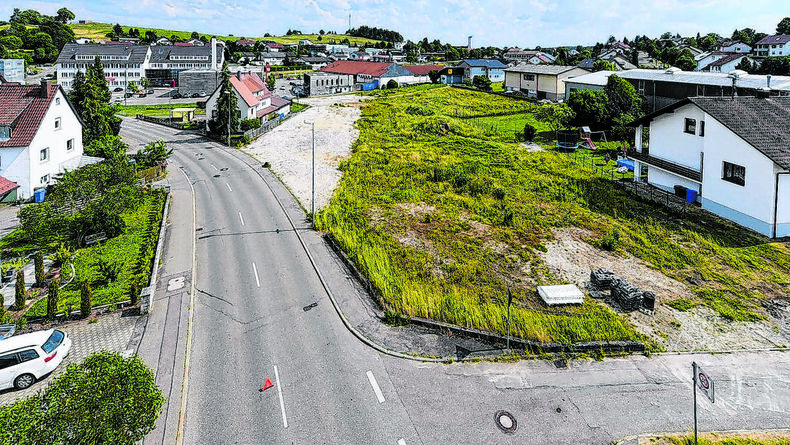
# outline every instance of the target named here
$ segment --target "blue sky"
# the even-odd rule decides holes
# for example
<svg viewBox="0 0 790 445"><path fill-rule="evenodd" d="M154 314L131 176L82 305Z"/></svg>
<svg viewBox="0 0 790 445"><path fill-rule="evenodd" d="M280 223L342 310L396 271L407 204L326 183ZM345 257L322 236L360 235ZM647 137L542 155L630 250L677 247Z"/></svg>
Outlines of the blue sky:
<svg viewBox="0 0 790 445"><path fill-rule="evenodd" d="M667 30L684 36L713 31L727 37L737 28L751 27L761 32L773 33L778 22L790 13L787 0L700 0L694 1L672 0L655 1L589 0L583 1L513 0L483 1L459 0L300 0L256 2L233 0L108 0L56 1L35 0L17 3L4 1L0 9L0 17L7 20L15 7L36 9L44 13L53 14L64 5L82 19L136 26L146 26L221 35L228 34L251 37L261 36L267 32L278 36L290 29L298 29L306 33L321 29L342 32L348 28L348 13L352 13L352 26L368 25L396 30L407 39L418 40L425 37L455 44L465 44L467 35L473 35L473 46L551 46L577 44L590 45L614 35L619 38L645 34L655 38Z"/></svg>

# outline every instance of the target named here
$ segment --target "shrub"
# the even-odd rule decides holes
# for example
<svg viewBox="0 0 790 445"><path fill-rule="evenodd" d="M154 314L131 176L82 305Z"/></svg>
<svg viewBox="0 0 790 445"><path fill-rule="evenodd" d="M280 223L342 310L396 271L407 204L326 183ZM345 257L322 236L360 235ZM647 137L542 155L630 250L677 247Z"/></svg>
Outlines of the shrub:
<svg viewBox="0 0 790 445"><path fill-rule="evenodd" d="M525 124L523 136L525 141L533 141L537 133L537 129L533 126L528 123L526 124Z"/></svg>
<svg viewBox="0 0 790 445"><path fill-rule="evenodd" d="M36 254L34 258L35 278L35 287L43 287L45 280L45 275L43 259L43 252L39 250Z"/></svg>
<svg viewBox="0 0 790 445"><path fill-rule="evenodd" d="M17 272L16 282L15 287L15 307L17 310L21 310L25 307L26 303L26 299L27 293L26 294L25 284L24 273L21 267Z"/></svg>
<svg viewBox="0 0 790 445"><path fill-rule="evenodd" d="M73 255L71 251L69 251L67 247L61 244L57 251L53 254L48 257L53 263L54 267L61 267L68 263L71 259Z"/></svg>
<svg viewBox="0 0 790 445"><path fill-rule="evenodd" d="M599 244L602 249L609 251L615 251L620 244L620 233L618 228L613 227L602 237Z"/></svg>
<svg viewBox="0 0 790 445"><path fill-rule="evenodd" d="M108 283L116 281L117 278L120 273L121 269L121 263L111 263L103 258L101 258L93 264L97 267L103 283Z"/></svg>
<svg viewBox="0 0 790 445"><path fill-rule="evenodd" d="M257 129L261 127L261 123L259 119L252 118L250 119L245 119L240 122L240 126L242 131L248 131L253 129Z"/></svg>
<svg viewBox="0 0 790 445"><path fill-rule="evenodd" d="M399 86L398 82L393 79L392 79L387 82L386 87L388 89L395 89L399 87Z"/></svg>
<svg viewBox="0 0 790 445"><path fill-rule="evenodd" d="M92 302L92 291L88 280L83 280L81 284L80 293L80 313L83 318L87 317L91 314Z"/></svg>
<svg viewBox="0 0 790 445"><path fill-rule="evenodd" d="M53 279L49 284L47 299L47 311L46 318L51 321L55 319L55 314L57 310L59 294L59 286L60 284L58 279Z"/></svg>
<svg viewBox="0 0 790 445"><path fill-rule="evenodd" d="M137 304L139 300L140 291L136 280L132 280L131 283L129 293L129 297L131 305L133 306Z"/></svg>

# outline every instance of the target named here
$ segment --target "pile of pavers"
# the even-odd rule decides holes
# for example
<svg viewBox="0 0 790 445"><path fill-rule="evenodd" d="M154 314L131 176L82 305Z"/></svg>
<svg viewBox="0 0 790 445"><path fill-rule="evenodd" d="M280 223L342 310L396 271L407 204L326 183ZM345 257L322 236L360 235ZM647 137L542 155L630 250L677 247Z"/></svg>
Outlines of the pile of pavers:
<svg viewBox="0 0 790 445"><path fill-rule="evenodd" d="M600 268L591 272L590 277L590 282L587 287L591 297L605 299L609 297L624 311L632 311L641 309L652 312L655 306L655 294L649 291L642 291L626 280L621 278L616 277L612 270L604 268ZM604 291L610 291L609 296Z"/></svg>

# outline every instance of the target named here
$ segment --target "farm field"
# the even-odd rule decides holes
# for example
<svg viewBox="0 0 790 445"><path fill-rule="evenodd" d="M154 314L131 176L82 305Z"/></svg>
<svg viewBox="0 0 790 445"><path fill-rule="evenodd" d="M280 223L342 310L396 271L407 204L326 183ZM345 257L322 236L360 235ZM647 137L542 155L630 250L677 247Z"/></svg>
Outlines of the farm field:
<svg viewBox="0 0 790 445"><path fill-rule="evenodd" d="M567 282L548 267L543 258L557 233L577 228L584 244L624 259L632 258L691 289L688 295L681 298L667 294L660 302L682 312L707 307L725 322L756 322L768 318L761 302L783 295L783 288L790 283L790 253L784 244L775 242L703 213L685 219L665 207L641 200L597 176L591 168L572 162L568 155L548 150L529 150L515 141L514 130L528 121L538 129L539 140L549 141L548 129L529 115L536 105L525 101L437 85L375 92L357 124L361 133L350 158L339 166L344 175L329 206L317 215L317 226L333 235L381 293L382 302L394 311L409 316L418 316L504 334L506 330L507 285L513 290L512 334L531 340L568 343L598 340L645 340L626 317L620 316L598 301L587 298L582 307L546 308L536 295L535 285Z"/></svg>
<svg viewBox="0 0 790 445"><path fill-rule="evenodd" d="M378 41L365 38L342 35L343 34L325 34L320 42L318 40L319 34L304 34L302 35L264 37L243 37L251 40L268 40L280 43L295 43L302 39L308 39L315 43L339 43L347 38L353 45L372 44L378 43ZM69 25L77 38L84 37L96 40L107 40L106 34L112 31L113 24L97 23L81 24L75 23ZM145 31L154 31L158 36L170 38L173 34L186 41L191 38L192 31L182 31L154 28L130 26L139 30L141 35L145 35ZM222 40L229 40L233 41L244 38L240 36L215 36ZM130 25L121 25L127 31ZM201 33L201 35L212 36L209 34Z"/></svg>

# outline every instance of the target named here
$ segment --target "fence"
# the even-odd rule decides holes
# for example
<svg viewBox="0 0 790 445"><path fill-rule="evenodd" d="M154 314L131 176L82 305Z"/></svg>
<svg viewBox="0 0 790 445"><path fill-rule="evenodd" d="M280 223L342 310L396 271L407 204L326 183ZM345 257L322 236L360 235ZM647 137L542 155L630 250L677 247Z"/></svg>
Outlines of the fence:
<svg viewBox="0 0 790 445"><path fill-rule="evenodd" d="M258 137L274 128L278 126L285 120L289 118L291 115L290 113L285 115L280 115L275 118L265 122L259 128L255 129L249 130L243 133L243 138L250 141Z"/></svg>
<svg viewBox="0 0 790 445"><path fill-rule="evenodd" d="M162 166L157 166L138 171L137 174L138 178L144 179L144 182L152 182L157 179L161 177L164 170Z"/></svg>
<svg viewBox="0 0 790 445"><path fill-rule="evenodd" d="M159 124L162 125L181 130L187 129L195 125L195 121L189 122L177 121L173 121L171 118L167 117L160 118L160 117L149 116L137 114L136 119Z"/></svg>

